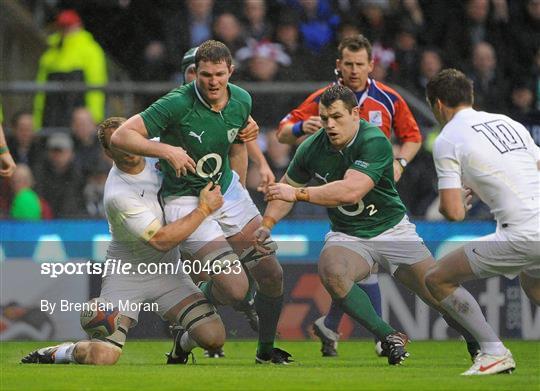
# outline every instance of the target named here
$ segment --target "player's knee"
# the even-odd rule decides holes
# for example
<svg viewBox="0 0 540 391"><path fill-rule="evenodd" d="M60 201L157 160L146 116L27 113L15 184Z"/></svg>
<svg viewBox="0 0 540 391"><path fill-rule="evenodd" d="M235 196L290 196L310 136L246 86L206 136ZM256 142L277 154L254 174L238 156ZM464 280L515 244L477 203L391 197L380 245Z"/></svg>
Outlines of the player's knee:
<svg viewBox="0 0 540 391"><path fill-rule="evenodd" d="M257 276L257 282L259 286L259 290L269 295L280 294L282 289L283 283L283 270L280 264L276 260L271 267L266 269L264 273Z"/></svg>
<svg viewBox="0 0 540 391"><path fill-rule="evenodd" d="M239 283L234 285L229 285L219 288L221 295L220 299L222 299L226 304L230 304L234 305L242 301L245 297L248 291L249 287L249 283L243 284Z"/></svg>
<svg viewBox="0 0 540 391"><path fill-rule="evenodd" d="M319 275L323 284L330 287L338 285L344 280L346 279L347 273L347 269L343 264L339 263L326 263L319 266Z"/></svg>
<svg viewBox="0 0 540 391"><path fill-rule="evenodd" d="M225 330L223 325L221 321L217 322L208 323L204 328L201 333L197 334L201 336L198 341L202 348L209 350L215 350L219 349L224 345L225 339Z"/></svg>
<svg viewBox="0 0 540 391"><path fill-rule="evenodd" d="M96 365L113 365L117 362L121 355L122 351L111 344L103 342L94 342L90 344L89 349L87 355L86 363Z"/></svg>

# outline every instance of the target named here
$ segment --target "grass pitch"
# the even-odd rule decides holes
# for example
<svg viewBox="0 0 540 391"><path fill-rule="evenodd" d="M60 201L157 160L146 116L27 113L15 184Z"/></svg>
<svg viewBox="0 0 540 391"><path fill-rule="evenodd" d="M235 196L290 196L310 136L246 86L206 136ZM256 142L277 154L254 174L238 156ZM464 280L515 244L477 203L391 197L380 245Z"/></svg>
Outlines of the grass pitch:
<svg viewBox="0 0 540 391"><path fill-rule="evenodd" d="M339 343L340 356L335 358L321 358L319 351L319 344L314 342L280 342L278 346L290 352L297 362L288 366L254 365L254 351L257 344L253 341L229 341L225 346L226 359L205 359L201 350L196 348L195 355L197 360L195 366L190 362L187 366L165 365L164 353L170 349L170 341L127 341L122 358L115 366L105 367L74 365L24 365L18 363L21 357L32 350L51 344L36 342L0 342L0 390L135 390L153 389L218 390L370 390L374 389L399 390L540 390L540 344L536 341L508 341L507 345L512 351L518 367L514 374L478 377L463 377L458 375L471 365L463 342L453 341L438 342L432 341L410 343L408 351L412 354L402 366L392 367L387 364L386 359L375 357L372 341L355 341Z"/></svg>

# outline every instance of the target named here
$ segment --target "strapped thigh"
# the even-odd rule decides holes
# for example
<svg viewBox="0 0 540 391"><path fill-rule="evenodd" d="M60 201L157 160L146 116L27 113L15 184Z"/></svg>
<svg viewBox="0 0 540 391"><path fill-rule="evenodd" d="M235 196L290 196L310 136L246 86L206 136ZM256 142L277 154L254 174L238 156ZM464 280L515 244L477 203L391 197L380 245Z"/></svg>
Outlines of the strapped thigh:
<svg viewBox="0 0 540 391"><path fill-rule="evenodd" d="M180 310L177 317L177 323L184 329L188 331L195 328L200 325L214 319L219 318L215 308L207 299L199 299Z"/></svg>

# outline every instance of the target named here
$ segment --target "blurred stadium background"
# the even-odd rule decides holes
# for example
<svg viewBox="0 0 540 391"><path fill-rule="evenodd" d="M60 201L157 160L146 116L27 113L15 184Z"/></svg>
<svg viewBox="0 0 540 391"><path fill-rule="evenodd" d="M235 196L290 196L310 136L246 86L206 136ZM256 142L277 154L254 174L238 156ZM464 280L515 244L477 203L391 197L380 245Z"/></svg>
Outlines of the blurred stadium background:
<svg viewBox="0 0 540 391"><path fill-rule="evenodd" d="M95 136L95 124L107 116L132 116L167 91L182 83L180 65L183 52L209 38L221 39L232 49L237 68L232 81L246 88L254 97L253 116L261 127L260 144L277 177L282 175L294 151L276 141L275 130L281 118L316 89L333 81L337 41L348 34L363 33L372 41L376 66L372 76L394 87L405 98L421 128L425 143L399 183L399 192L431 251L440 255L459 242L494 231L489 210L477 199L466 223L447 224L437 212L435 173L430 150L438 130L422 95L426 80L443 67L452 66L463 70L476 82L476 108L505 113L522 122L540 143L540 0L219 0L63 0L0 0L0 85L2 122L17 164L30 167L12 180L0 180L0 250L1 290L0 339L73 339L83 337L76 313L58 313L51 317L39 309L39 300L66 297L83 300L98 294L100 281L96 276L63 276L53 279L39 275L40 261L103 261L108 233L100 198L110 162L101 152ZM285 269L286 301L278 330L283 339L303 339L311 337L310 323L327 310L330 300L316 276L316 261L327 226L323 209L299 204L287 220L275 229L281 244L280 257ZM540 316L515 281L496 278L469 285L496 331L506 338L540 339ZM453 338L442 319L411 294L396 285L387 274L382 274L383 315L415 340ZM80 21L86 35L67 60L55 69L47 68L46 50L65 43L57 30L74 26ZM145 314L129 338L167 338L166 326L153 314ZM221 311L230 337L249 338L256 337L238 314L224 307ZM22 186L36 191L38 202L30 205L12 202ZM344 338L369 336L346 317L340 326ZM260 207L263 197L257 193L258 171L251 166L247 186ZM65 150L65 157L54 161L46 151L54 147Z"/></svg>

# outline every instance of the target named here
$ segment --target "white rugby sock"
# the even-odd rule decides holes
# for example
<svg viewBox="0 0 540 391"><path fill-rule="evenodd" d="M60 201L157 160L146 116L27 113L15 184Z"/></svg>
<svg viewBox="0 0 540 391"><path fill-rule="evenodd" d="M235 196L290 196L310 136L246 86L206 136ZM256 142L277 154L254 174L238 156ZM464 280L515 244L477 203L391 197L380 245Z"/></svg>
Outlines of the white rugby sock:
<svg viewBox="0 0 540 391"><path fill-rule="evenodd" d="M180 345L182 349L186 352L191 352L194 348L199 346L199 345L194 339L193 340L189 334L189 332L185 332L182 336L180 341Z"/></svg>
<svg viewBox="0 0 540 391"><path fill-rule="evenodd" d="M65 343L67 344L63 344L56 350L55 355L55 364L73 363L77 363L74 358L74 351L76 344L74 343Z"/></svg>
<svg viewBox="0 0 540 391"><path fill-rule="evenodd" d="M474 298L467 290L460 286L455 291L440 302L442 307L458 322L470 332L480 344L482 353L486 353L492 355L502 355L506 353L506 349L492 328L487 322L478 303Z"/></svg>

